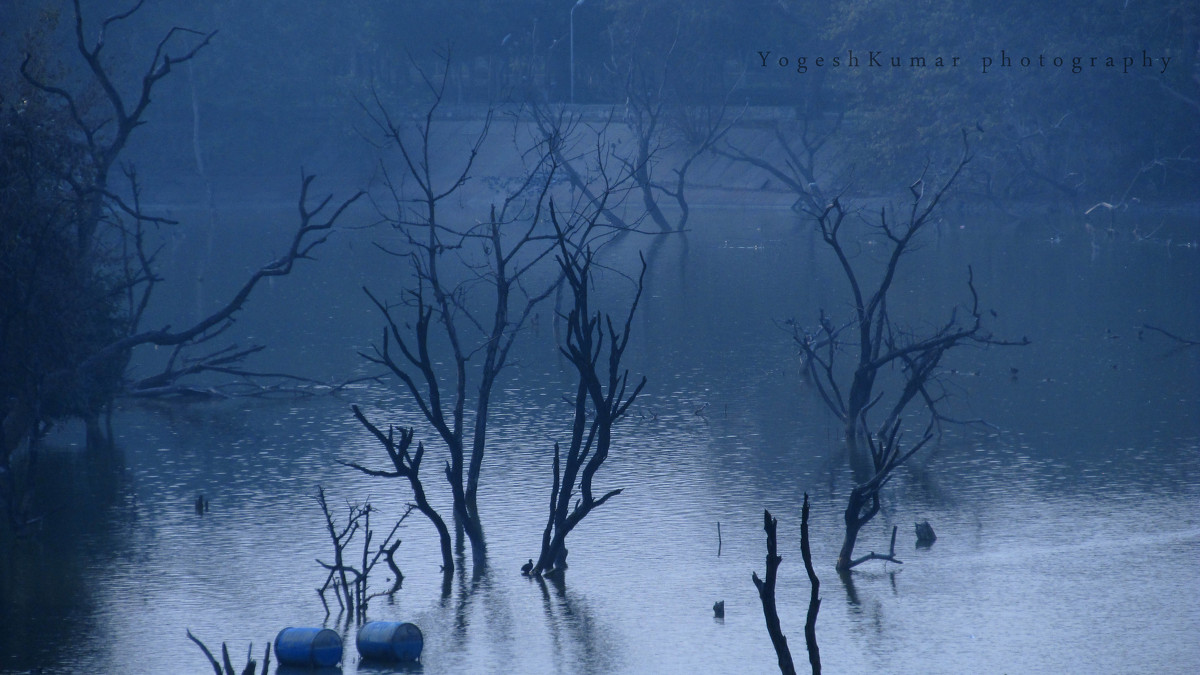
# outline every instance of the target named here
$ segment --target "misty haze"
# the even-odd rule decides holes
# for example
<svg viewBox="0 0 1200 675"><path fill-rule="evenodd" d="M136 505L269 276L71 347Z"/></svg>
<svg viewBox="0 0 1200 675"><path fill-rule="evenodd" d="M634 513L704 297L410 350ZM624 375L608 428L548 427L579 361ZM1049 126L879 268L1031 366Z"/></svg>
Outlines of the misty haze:
<svg viewBox="0 0 1200 675"><path fill-rule="evenodd" d="M0 11L0 673L879 673L1198 673L1200 665L1200 134L1200 7L1191 2L786 2L571 0L506 2L11 0Z"/></svg>

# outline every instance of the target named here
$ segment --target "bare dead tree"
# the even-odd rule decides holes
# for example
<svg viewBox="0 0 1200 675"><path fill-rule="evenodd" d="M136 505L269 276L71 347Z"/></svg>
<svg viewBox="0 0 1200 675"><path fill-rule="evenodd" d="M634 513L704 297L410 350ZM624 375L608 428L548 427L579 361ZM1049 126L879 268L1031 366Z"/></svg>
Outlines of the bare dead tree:
<svg viewBox="0 0 1200 675"><path fill-rule="evenodd" d="M1085 155L1079 154L1069 157L1057 150L1063 146L1077 144L1079 139L1088 136L1077 116L1069 113L1055 120L1034 118L1012 124L1010 128L997 131L1001 138L999 154L1003 162L1011 163L1020 170L1008 174L998 196L1006 200L1025 198L1031 193L1036 194L1047 189L1051 195L1056 195L1064 202L1071 213L1081 213L1080 199L1088 180L1084 164L1071 165Z"/></svg>
<svg viewBox="0 0 1200 675"><path fill-rule="evenodd" d="M626 220L620 213L623 197L632 186L631 177L628 171L620 172L610 169L612 163L623 164L613 155L617 144L609 139L615 120L611 114L600 124L584 124L582 115L570 111L564 106L556 107L531 103L529 113L539 136L546 141L551 157L571 187L573 193L579 193L575 201L579 210L595 210L602 214L613 229L622 232L635 232L642 219ZM588 137L592 138L590 144L582 141Z"/></svg>
<svg viewBox="0 0 1200 675"><path fill-rule="evenodd" d="M796 673L793 660L779 621L775 597L777 570L782 559L777 553L777 520L764 509L764 526L767 536L766 579L760 579L755 571L751 576L759 593L769 634L776 651L781 673ZM815 629L820 603L819 591L820 583L813 567L808 526L810 509L807 492L805 493L802 510L801 537L801 552L806 572L810 582L811 590L805 626L805 639L811 668L814 675L820 675L821 664Z"/></svg>
<svg viewBox="0 0 1200 675"><path fill-rule="evenodd" d="M159 329L136 332L102 350L83 364L93 366L137 346L145 344L179 347L200 344L211 340L233 326L234 315L242 309L259 282L265 279L289 275L298 261L313 260L312 251L327 241L337 221L353 203L363 195L361 191L338 204L328 216L322 216L332 200L332 195L327 195L313 207L309 204L309 190L315 176L302 174L300 195L298 205L300 220L286 253L256 270L242 285L232 299L221 308L184 330L171 331L169 326ZM239 361L263 348L255 347L240 350L233 347L221 350L181 370L173 369L180 350L176 349L163 372L156 376L138 381L132 389L134 393L140 388L163 385L193 373L220 370L222 366Z"/></svg>
<svg viewBox="0 0 1200 675"><path fill-rule="evenodd" d="M750 152L728 140L715 148L713 152L738 162L753 166L763 171L784 185L797 196L791 209L815 216L823 212L829 202L828 193L819 186L819 167L825 161L826 147L839 133L844 115L840 112L830 120L820 117L807 106L799 112L798 120L774 120L770 124L776 145L783 155L781 159L774 159L759 153ZM822 177L827 184L836 177Z"/></svg>
<svg viewBox="0 0 1200 675"><path fill-rule="evenodd" d="M725 105L693 108L666 109L664 102L651 96L633 93L631 87L627 115L636 146L634 157L621 158L642 196L643 207L663 233L685 230L690 214L690 207L687 197L688 173L695 161L711 149L731 128L732 122L725 120ZM654 172L669 148L683 146L682 160L670 169L674 176L668 183L656 178ZM658 203L664 196L673 199L680 213L674 221L669 220ZM688 127L686 136L683 129L663 129L673 122ZM664 138L673 131L680 135L677 139Z"/></svg>
<svg viewBox="0 0 1200 675"><path fill-rule="evenodd" d="M1119 214L1139 202L1139 195L1153 194L1155 182L1164 181L1171 175L1194 176L1198 160L1191 145L1172 150L1160 149L1138 161L1137 165L1114 162L1108 148L1091 141L1103 132L1096 128L1096 121L1072 111L1064 113L1060 111L1034 111L1030 117L1009 122L994 129L992 166L999 185L992 186L990 177L985 194L1002 209L1009 204L1026 204L1033 198L1045 196L1057 198L1067 212L1081 220L1101 207L1107 214L1111 234ZM1062 153L1062 147L1076 147L1078 152ZM1134 229L1134 238L1143 237ZM1168 91L1172 91L1165 83L1159 82Z"/></svg>
<svg viewBox="0 0 1200 675"><path fill-rule="evenodd" d="M230 658L227 643L222 642L222 662L218 662L209 648L199 639L191 633L189 628L186 636L201 649L209 663L213 667L215 675L237 675ZM248 646L246 663L240 675L255 675L257 668L257 663L252 657L253 645ZM262 674L267 675L270 667L271 644L269 641L265 650Z"/></svg>
<svg viewBox="0 0 1200 675"><path fill-rule="evenodd" d="M51 207L65 211L74 239L62 244L60 254L73 256L75 268L104 281L106 291L68 320L79 324L92 323L96 315L120 326L118 330L93 331L58 350L58 356L40 365L28 390L10 401L6 395L0 413L8 422L4 446L10 448L28 438L32 446L51 418L76 417L85 420L90 445L108 443L99 416L108 410L111 428L111 401L130 386L127 369L136 348L146 345L175 347L183 350L223 335L260 280L289 274L297 260L310 259L314 249L324 242L334 223L359 195L344 200L327 219L321 212L332 202L329 196L312 209L308 192L313 177L303 175L300 202L301 220L288 253L259 269L223 307L182 330L169 326L146 331L141 325L160 277L156 270L153 246L147 240L147 225L170 225L171 221L144 212L135 170L126 168L133 198L123 197L112 187L112 173L134 130L145 122L145 113L159 84L179 65L190 61L210 43L214 35L175 26L162 37L132 96L125 96L104 51L108 34L140 10L140 0L127 10L102 19L94 42L85 38L85 21L80 1L73 0L75 47L86 66L84 80L101 94L93 99L48 82L30 54L20 66L25 82L44 99L45 119L61 125L62 150L69 144L69 153L52 153L56 178ZM165 390L179 378L206 370L205 366L176 370L170 366L159 376L136 387L143 395L154 389ZM218 351L209 365L227 367L257 350ZM59 167L61 156L70 155L70 162ZM48 334L46 340L64 339L59 335Z"/></svg>
<svg viewBox="0 0 1200 675"><path fill-rule="evenodd" d="M819 648L817 643L815 627L821 601L819 595L820 583L813 566L810 544L809 527L809 505L808 494L805 492L802 510L801 537L801 546L802 558L810 584L810 599L806 616L805 633L806 645L813 675L820 675L821 667Z"/></svg>
<svg viewBox="0 0 1200 675"><path fill-rule="evenodd" d="M912 401L919 398L935 422L966 422L947 416L938 405L947 397L937 378L939 362L951 348L967 343L982 345L1026 345L1027 337L1017 341L999 340L986 330L970 267L967 282L971 303L952 309L948 318L929 335L907 329L888 314L888 299L902 259L915 248L917 236L932 222L932 216L945 195L971 158L965 132L963 153L946 180L927 196L926 170L909 188L913 200L905 216L899 220L886 207L881 209L876 230L887 240L889 248L884 268L873 288L864 283L865 274L855 266L843 237L844 227L852 213L836 196L815 215L822 240L835 255L852 295L853 315L839 326L822 309L816 329L806 329L792 321L794 341L801 350L808 373L824 403L844 424L846 444L853 451L857 450L864 412L882 399L876 383L881 374L893 369L900 370L902 384L881 427L888 431ZM837 357L846 350L855 353L850 382L843 382Z"/></svg>
<svg viewBox="0 0 1200 675"><path fill-rule="evenodd" d="M153 58L141 78L141 85L134 102L127 101L119 92L116 82L103 63L102 54L108 30L137 13L145 1L140 0L129 9L103 19L95 43L90 45L84 35L84 19L79 0L73 0L75 46L104 95L103 99L109 108L110 119L98 121L86 119L84 106L75 95L62 88L41 81L30 70L31 55L26 55L21 67L22 74L32 86L61 100L84 140L91 162L87 174L68 179L89 214L78 221L79 250L87 252L95 245L96 232L102 221L105 199L113 199L120 207L125 204L108 189L109 174L124 149L133 130L145 122L142 117L150 103L154 87L178 65L188 62L210 43L216 32L205 33L187 28L173 27L157 44ZM182 55L173 57L167 52L179 42L181 36L192 36L191 44L184 46Z"/></svg>
<svg viewBox="0 0 1200 675"><path fill-rule="evenodd" d="M609 456L614 426L623 418L646 384L644 377L630 387L629 372L620 368L629 341L632 321L642 294L646 265L643 257L634 295L622 326L614 323L612 316L592 308L590 293L595 252L588 243L600 211L593 211L585 226L578 228L578 241L569 241L570 228L561 224L552 204L550 214L557 236L558 262L571 292L573 302L565 317L565 343L559 349L571 362L579 376L573 403L574 409L571 439L564 457L557 442L554 447L553 478L548 519L543 534L540 553L529 574L561 574L566 566L566 537L589 513L623 491L619 488L595 497L592 481Z"/></svg>
<svg viewBox="0 0 1200 675"><path fill-rule="evenodd" d="M675 38L665 55L659 55L650 63L631 53L624 64L614 64L613 68L624 69L626 102L623 111L613 111L614 118L619 115L632 134L635 148L631 155L618 157L640 192L644 210L663 233L685 230L690 213L686 192L688 171L697 159L714 148L732 127L733 122L726 118L728 94L718 105L689 106L672 99L668 74L676 63L672 57L679 40L678 27ZM665 156L671 149L682 149L682 158L672 169L674 179L665 182L655 176L655 169L666 160ZM663 196L672 199L681 211L673 223L658 205Z"/></svg>
<svg viewBox="0 0 1200 675"><path fill-rule="evenodd" d="M293 235L287 252L256 270L225 305L185 329L174 331L169 325L155 329L135 331L101 348L80 363L74 371L59 374L80 387L104 370L118 366L123 369L128 363L133 349L145 345L175 347L166 365L159 374L130 383L125 393L136 396L154 393L172 393L181 378L203 372L222 372L244 376L304 379L286 374L257 373L230 366L261 350L261 345L244 348L230 346L194 360L186 368L176 369L174 365L184 351L219 337L234 325L235 316L243 309L257 285L264 279L289 275L298 261L313 260L312 252L327 240L336 222L363 193L359 192L337 205L329 215L322 215L332 200L332 195L328 195L318 202L315 208L310 206L308 193L315 176L302 175L299 203L300 223ZM149 278L146 284L154 284L154 278Z"/></svg>
<svg viewBox="0 0 1200 675"><path fill-rule="evenodd" d="M29 420L25 425L10 424L9 445L28 439L32 449L49 417L81 417L88 422L89 441L100 439L98 416L114 395L125 363L117 363L104 372L77 373L80 360L121 332L100 317L111 317L119 311L114 305L121 292L110 248L120 227L109 227L118 213L138 213L109 188L110 173L149 104L154 87L177 65L190 60L209 43L213 35L175 27L158 42L153 59L142 75L140 88L134 101L124 99L101 58L107 32L137 12L142 3L103 20L94 45L84 37L84 17L78 0L73 1L75 48L88 69L84 78L102 94L92 99L50 83L32 52L26 55L19 69L26 84L32 88L26 117L35 117L36 134L24 134L30 157L25 178L30 187L40 188L25 208L36 213L54 213L42 223L54 227L41 231L37 240L20 238L22 248L37 247L52 230L65 236L55 239L56 257L70 259L55 272L71 270L90 281L65 289L61 276L48 282L38 277L38 266L29 271L20 284L28 288L41 288L41 293L90 298L90 304L75 307L71 322L83 328L73 331L48 330L33 341L52 343L56 356L39 363L26 363L28 385L11 405L5 399L3 415L12 420ZM130 305L117 323L135 319L140 310ZM79 286L106 286L97 294ZM132 283L152 283L154 275L148 275ZM167 50L182 50L183 56L169 57ZM149 219L137 214L137 224Z"/></svg>
<svg viewBox="0 0 1200 675"><path fill-rule="evenodd" d="M387 368L399 379L450 452L445 471L454 500L456 521L470 540L476 563L484 561L486 548L478 508L479 481L487 446L486 435L493 388L508 361L510 349L539 306L561 283L560 274L540 288L528 287L529 271L539 267L553 251L557 238L545 231L547 204L562 171L584 192L583 204L592 204L618 228L629 227L609 208L622 188L607 170L603 133L595 135L595 165L584 175L564 163L573 128L561 118L538 117L533 143L521 149L523 172L501 202L493 205L486 219L462 226L444 216L444 204L468 183L475 158L491 127L492 114L488 112L468 154L447 184L440 183L430 159L440 153L434 133L437 109L444 96L445 79L425 78L433 102L407 132L378 100L371 116L403 160L404 178L416 185L408 194L389 180L398 209L394 224L408 244L415 282L403 291L401 303L416 317L400 329L400 309L367 292L386 322L383 339L366 358ZM464 421L469 407L473 415L469 429Z"/></svg>
<svg viewBox="0 0 1200 675"><path fill-rule="evenodd" d="M428 518L438 532L442 557L443 587L447 593L453 576L454 566L450 533L445 521L429 502L419 475L420 466L425 452L423 444L419 443L415 453L409 453L415 431L411 428L389 426L386 434L367 419L358 406L352 406L355 418L373 435L386 451L394 467L393 471L371 469L354 462L341 462L345 465L372 476L407 479L413 494L415 508Z"/></svg>
<svg viewBox="0 0 1200 675"><path fill-rule="evenodd" d="M348 515L344 525L339 526L328 505L323 487L318 485L317 500L322 510L327 530L334 548L334 563L316 561L330 573L318 591L327 616L331 613L325 592L332 590L342 612L348 613L358 623L365 621L370 600L377 597L392 597L401 587L404 576L393 558L401 542L395 534L414 507L410 506L396 522L388 534L375 550L371 546L375 534L370 525L371 514L376 511L369 502L347 504ZM381 560L385 561L393 574L392 585L388 591L369 592L369 575ZM362 541L361 556L357 567L347 559L347 549L361 531Z"/></svg>
<svg viewBox="0 0 1200 675"><path fill-rule="evenodd" d="M929 330L913 330L890 315L888 302L902 259L917 246L917 237L932 222L935 211L972 157L965 130L962 153L944 181L931 189L927 188L928 166L909 188L912 201L900 217L887 207L881 208L875 229L886 243L886 261L873 284L867 283L869 273L853 261L844 228L854 215L836 195L814 215L823 243L834 253L851 293L852 315L840 325L821 309L816 329L806 329L791 321L794 342L800 347L808 375L824 403L844 425L844 436L856 478L845 513L845 536L836 567L842 573L870 559L895 561L895 528L888 554L874 553L854 560L853 551L860 530L880 511L880 491L894 474L894 470L928 442L933 429L944 423L969 423L983 420L959 420L944 413L943 405L949 394L939 375L940 362L950 350L961 345L1028 345L1027 337L1017 341L999 339L984 328L983 315L970 266L966 269L969 303L952 307L947 318ZM899 441L900 418L912 404L922 405L930 420L923 439L907 450L902 450ZM882 402L888 392L880 377L891 378L892 391L880 429L872 436L867 425L867 412ZM870 458L869 466L860 460L860 439L866 437ZM849 367L842 367L838 358L847 351L853 354Z"/></svg>
<svg viewBox="0 0 1200 675"><path fill-rule="evenodd" d="M795 675L796 671L786 637L782 632L775 599L775 592L778 566L783 560L777 553L777 521L768 511L764 509L764 529L767 534L767 547L765 580L759 578L756 572L752 572L752 579L759 593L767 626L777 657L780 670L783 675Z"/></svg>
<svg viewBox="0 0 1200 675"><path fill-rule="evenodd" d="M450 56L440 79L421 73L433 100L421 115L407 124L396 119L378 98L369 113L391 147L400 152L405 179L415 186L407 190L387 178L397 209L390 222L408 243L409 251L387 251L411 261L415 281L401 292L401 305L415 317L411 323L400 319L401 307L387 304L371 291L366 292L385 320L382 342L363 357L386 368L399 379L449 451L445 471L453 497L455 520L469 538L476 563L484 562L486 548L476 499L487 445L487 428L494 385L508 362L510 349L541 303L553 292L554 283L539 289L528 288L524 280L552 252L553 236L537 232L557 169L549 144L553 139L540 139L522 154L529 162L526 172L500 204L493 204L486 218L463 224L445 215L447 202L469 182L474 162L489 133L493 115L489 110L459 167L444 184L435 170L436 159L447 154L436 137L438 109L444 98ZM468 406L473 414L469 428L466 420Z"/></svg>
<svg viewBox="0 0 1200 675"><path fill-rule="evenodd" d="M286 253L256 270L242 285L229 302L216 311L184 330L171 331L169 326L160 329L140 331L112 344L92 357L86 364L100 361L139 345L176 346L181 344L206 342L232 326L232 318L244 305L259 282L267 278L285 276L291 273L297 261L313 259L311 253L327 240L337 220L363 193L359 192L342 202L324 220L318 219L333 199L329 194L310 210L308 192L315 175L302 175L299 204L300 222Z"/></svg>

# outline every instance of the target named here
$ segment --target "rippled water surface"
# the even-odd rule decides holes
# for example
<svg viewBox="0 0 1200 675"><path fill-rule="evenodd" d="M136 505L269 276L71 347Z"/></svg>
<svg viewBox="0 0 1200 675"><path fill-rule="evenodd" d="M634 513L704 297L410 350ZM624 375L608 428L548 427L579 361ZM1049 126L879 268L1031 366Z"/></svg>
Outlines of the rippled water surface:
<svg viewBox="0 0 1200 675"><path fill-rule="evenodd" d="M374 599L370 619L413 621L425 632L424 673L768 673L778 671L750 573L764 571L763 507L780 519L780 616L798 665L805 665L803 627L809 591L799 552L800 503L806 490L812 498L813 549L823 597L817 631L826 672L960 673L965 672L1198 672L1200 663L1200 348L1182 349L1138 327L1149 322L1192 337L1200 333L1200 253L1177 243L1197 236L1194 216L1178 221L1173 242L1092 241L1070 229L1054 244L1055 228L948 220L909 261L891 312L919 326L944 316L946 304L964 299L968 263L997 335L1034 341L1023 349L963 349L945 362L958 414L986 418L991 426L951 428L890 483L881 515L862 532L858 550L885 549L892 524L899 525L898 564L868 563L843 582L833 571L851 477L830 416L801 378L782 321L846 309L841 283L819 243L782 213L715 210L701 213L687 239L625 241L609 253L615 266L628 268L638 248L646 249L652 266L627 365L650 378L598 479L598 488L625 488L570 536L571 564L564 586L542 585L518 575L519 565L537 553L550 485L549 453L568 425L566 365L554 354L550 307L524 341L497 402L480 498L491 564L483 570L464 560L449 597L441 597L436 534L417 514L404 521L398 557L406 578L394 600ZM256 655L286 625L327 625L348 636L343 672L392 672L357 666L352 629L325 614L317 594L331 550L314 494L323 484L335 507L370 498L379 530L404 511L406 486L354 473L338 460L386 467L386 457L349 414L353 402L381 422L417 423L398 387L363 384L330 398L178 404L124 403L116 415L116 452L85 453L77 428L56 433L41 458L46 523L36 537L3 540L0 671L15 673L209 673L186 629L215 647L225 640L239 663L252 642ZM328 377L366 371L355 351L367 348L381 324L357 287L393 288L404 274L353 233L333 242L320 264L264 290L254 301L271 312L244 320L243 330L275 346L262 365ZM427 488L446 515L448 496L437 474L443 451L428 433ZM201 306L223 290L214 282L200 289L178 288L179 307ZM915 549L912 523L929 519L940 537L932 549ZM628 297L629 283L609 274L600 296L614 307ZM197 492L210 498L210 513L198 517L192 506ZM233 274L258 250L227 259ZM711 616L716 600L725 600L725 620ZM858 261L879 255L867 240Z"/></svg>

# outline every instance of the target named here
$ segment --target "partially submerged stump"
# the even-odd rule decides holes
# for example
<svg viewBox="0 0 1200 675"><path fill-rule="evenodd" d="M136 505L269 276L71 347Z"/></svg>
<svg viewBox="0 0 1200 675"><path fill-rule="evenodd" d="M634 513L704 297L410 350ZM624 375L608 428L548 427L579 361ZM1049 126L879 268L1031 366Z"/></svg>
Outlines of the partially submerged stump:
<svg viewBox="0 0 1200 675"><path fill-rule="evenodd" d="M915 524L916 535L917 539L917 546L922 547L929 547L935 542L937 538L932 527L928 521L925 521Z"/></svg>

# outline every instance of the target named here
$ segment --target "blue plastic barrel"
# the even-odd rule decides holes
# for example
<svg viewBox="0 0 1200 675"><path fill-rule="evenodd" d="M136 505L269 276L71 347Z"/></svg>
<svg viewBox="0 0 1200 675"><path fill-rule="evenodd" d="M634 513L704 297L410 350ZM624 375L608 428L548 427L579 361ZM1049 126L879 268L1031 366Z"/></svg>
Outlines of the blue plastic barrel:
<svg viewBox="0 0 1200 675"><path fill-rule="evenodd" d="M284 665L314 667L333 666L341 662L343 649L341 636L335 631L328 629L304 627L292 627L281 630L275 639L274 648L278 661Z"/></svg>
<svg viewBox="0 0 1200 675"><path fill-rule="evenodd" d="M423 646L423 635L416 625L409 623L375 621L366 623L358 631L356 642L359 653L365 659L392 661L415 661L419 659Z"/></svg>

